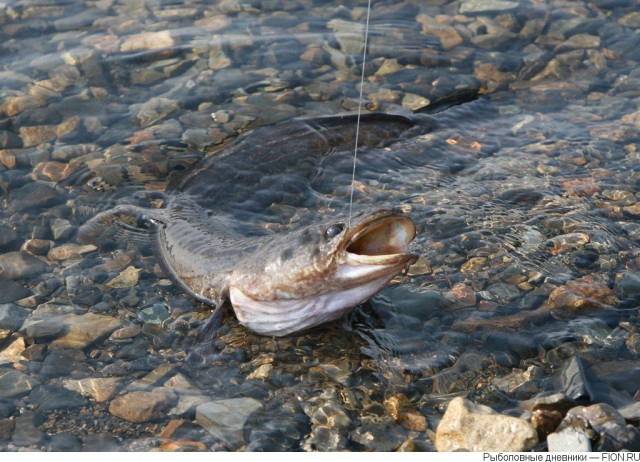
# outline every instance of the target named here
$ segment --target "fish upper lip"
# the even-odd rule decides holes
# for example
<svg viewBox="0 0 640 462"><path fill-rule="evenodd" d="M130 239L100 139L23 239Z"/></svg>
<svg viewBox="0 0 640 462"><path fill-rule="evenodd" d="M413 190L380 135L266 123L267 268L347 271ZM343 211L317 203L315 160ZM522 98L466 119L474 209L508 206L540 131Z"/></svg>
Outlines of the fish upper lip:
<svg viewBox="0 0 640 462"><path fill-rule="evenodd" d="M408 217L389 210L383 210L377 212L360 223L347 229L341 248L349 263L375 265L403 265L412 263L417 259L417 255L407 252L408 247L415 237L416 229L414 222ZM362 239L368 236L370 239ZM381 233L378 237L377 233Z"/></svg>

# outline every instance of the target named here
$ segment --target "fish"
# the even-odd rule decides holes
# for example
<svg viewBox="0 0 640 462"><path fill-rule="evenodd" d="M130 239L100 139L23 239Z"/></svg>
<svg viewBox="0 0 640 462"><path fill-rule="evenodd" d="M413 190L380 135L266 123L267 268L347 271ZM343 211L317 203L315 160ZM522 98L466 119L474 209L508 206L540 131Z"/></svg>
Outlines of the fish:
<svg viewBox="0 0 640 462"><path fill-rule="evenodd" d="M323 184L320 180L339 171L347 179L352 164L357 116L350 114L311 118L298 118L259 128L241 136L217 153L206 157L190 171L170 180L164 207L155 210L124 204L98 215L80 228L78 237L81 242L95 242L105 224L113 224L119 214L132 216L148 224L156 258L171 280L193 298L213 307L212 319L218 319L230 304L240 324L261 335L279 337L303 331L341 317L376 294L419 257L408 249L417 234L414 220L393 208L367 209L297 226L275 233L266 231L255 224L278 199L286 201L295 195L297 203L312 204L324 196L315 186ZM438 123L428 114L417 115L370 113L361 115L358 146L377 155L387 154L383 148L403 137L432 130Z"/></svg>

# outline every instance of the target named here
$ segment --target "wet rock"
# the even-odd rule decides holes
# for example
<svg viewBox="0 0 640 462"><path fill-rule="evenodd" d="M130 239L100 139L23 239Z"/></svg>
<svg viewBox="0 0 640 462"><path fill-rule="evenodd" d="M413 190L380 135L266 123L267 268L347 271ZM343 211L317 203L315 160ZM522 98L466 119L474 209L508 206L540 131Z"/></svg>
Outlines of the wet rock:
<svg viewBox="0 0 640 462"><path fill-rule="evenodd" d="M577 430L568 428L560 432L552 433L547 436L548 452L591 452L591 441L585 434Z"/></svg>
<svg viewBox="0 0 640 462"><path fill-rule="evenodd" d="M170 316L166 308L161 304L154 304L153 306L146 308L142 310L138 313L138 319L145 323L157 324L161 324L164 320L170 317Z"/></svg>
<svg viewBox="0 0 640 462"><path fill-rule="evenodd" d="M40 182L29 183L11 192L11 201L6 209L12 212L29 210L33 208L38 209L55 205L63 201L63 196L50 186Z"/></svg>
<svg viewBox="0 0 640 462"><path fill-rule="evenodd" d="M559 53L574 49L593 48L597 48L601 46L601 41L599 37L587 34L577 34L572 36L568 39L556 47L555 52Z"/></svg>
<svg viewBox="0 0 640 462"><path fill-rule="evenodd" d="M51 321L60 322L63 327L64 331L63 335L51 342L51 348L65 348L82 349L99 340L108 336L121 325L119 320L109 316L99 315L92 313L87 313L83 315L77 315L72 313Z"/></svg>
<svg viewBox="0 0 640 462"><path fill-rule="evenodd" d="M497 0L465 0L460 3L459 11L461 14L506 11L514 9L518 7L519 3L515 1Z"/></svg>
<svg viewBox="0 0 640 462"><path fill-rule="evenodd" d="M0 329L18 330L22 325L24 321L29 315L30 311L13 304L2 304L0 307Z"/></svg>
<svg viewBox="0 0 640 462"><path fill-rule="evenodd" d="M114 397L122 387L124 384L124 380L120 378L104 377L106 378L88 378L76 380L72 379L63 380L63 386L69 390L79 393L83 396L90 397L98 402L103 402L108 401Z"/></svg>
<svg viewBox="0 0 640 462"><path fill-rule="evenodd" d="M85 405L86 401L82 396L70 390L61 387L48 385L40 385L33 390L29 395L28 401L37 406L38 411L45 411L76 409Z"/></svg>
<svg viewBox="0 0 640 462"><path fill-rule="evenodd" d="M42 256L47 254L53 245L53 242L48 240L42 239L27 239L23 244L20 250L31 254L36 255Z"/></svg>
<svg viewBox="0 0 640 462"><path fill-rule="evenodd" d="M624 271L617 274L614 289L617 296L622 300L640 300L640 272L634 271Z"/></svg>
<svg viewBox="0 0 640 462"><path fill-rule="evenodd" d="M55 219L51 221L51 230L53 237L55 241L65 240L69 239L75 230L75 228L68 220L64 219Z"/></svg>
<svg viewBox="0 0 640 462"><path fill-rule="evenodd" d="M411 287L407 285L401 285L393 291L393 302L394 306L398 312L417 319L426 320L430 319L435 311L441 310L446 305L446 299L436 291L418 287Z"/></svg>
<svg viewBox="0 0 640 462"><path fill-rule="evenodd" d="M438 38L444 50L449 50L459 45L463 42L463 38L455 28L449 25L439 23L425 15L419 15L417 19L422 25L422 32L426 35L430 35Z"/></svg>
<svg viewBox="0 0 640 462"><path fill-rule="evenodd" d="M0 255L0 275L4 276L13 280L33 277L46 271L49 267L48 265L36 257L28 253L16 251L17 252L11 252Z"/></svg>
<svg viewBox="0 0 640 462"><path fill-rule="evenodd" d="M212 401L199 405L196 409L196 422L206 429L213 435L223 441L231 449L239 449L244 443L243 428L249 417L257 411L263 408L263 404L252 398L234 398L225 400Z"/></svg>
<svg viewBox="0 0 640 462"><path fill-rule="evenodd" d="M4 418L0 418L0 442L5 442L10 440L14 429L14 420L6 418L2 417Z"/></svg>
<svg viewBox="0 0 640 462"><path fill-rule="evenodd" d="M0 304L4 304L22 299L30 296L33 293L22 285L6 277L0 275ZM0 326L1 324L1 317L2 315L0 310Z"/></svg>
<svg viewBox="0 0 640 462"><path fill-rule="evenodd" d="M37 427L44 423L45 419L43 415L39 413L32 413L32 412L17 416L14 422L15 426L12 436L12 441L16 446L23 447L35 447L39 448L47 439L46 433Z"/></svg>
<svg viewBox="0 0 640 462"><path fill-rule="evenodd" d="M36 126L24 126L19 128L19 133L24 147L32 147L55 140L57 136L56 134L57 126L55 125L38 125Z"/></svg>
<svg viewBox="0 0 640 462"><path fill-rule="evenodd" d="M148 50L166 48L173 46L175 42L171 35L171 31L165 30L166 31L152 32L144 32L127 37L122 43L119 49L124 52L140 50Z"/></svg>
<svg viewBox="0 0 640 462"><path fill-rule="evenodd" d="M553 310L554 314L564 316L569 315L574 316L579 313L585 313L607 308L618 305L618 300L615 296L614 292L608 285L607 276L602 274L591 274L568 283L555 289L549 296L546 306Z"/></svg>
<svg viewBox="0 0 640 462"><path fill-rule="evenodd" d="M31 392L33 388L40 384L37 380L20 372L10 369L0 369L0 399L9 398L17 398L25 395Z"/></svg>
<svg viewBox="0 0 640 462"><path fill-rule="evenodd" d="M39 374L40 379L47 379L55 377L62 377L69 376L73 373L87 371L87 366L85 363L85 355L81 350L75 349L64 350L59 348L48 353L44 361Z"/></svg>
<svg viewBox="0 0 640 462"><path fill-rule="evenodd" d="M175 394L171 390L163 388L156 388L151 391L134 391L120 396L113 400L109 407L109 412L114 415L130 422L140 423L162 418L166 415L166 411L172 407L175 399Z"/></svg>
<svg viewBox="0 0 640 462"><path fill-rule="evenodd" d="M114 331L110 336L110 340L116 341L127 340L135 337L141 332L142 328L138 325L131 325L129 326L123 327Z"/></svg>
<svg viewBox="0 0 640 462"><path fill-rule="evenodd" d="M307 451L320 451L324 452L329 451L333 451L345 449L347 445L347 441L345 437L340 434L340 432L335 429L322 425L314 426L314 427L303 445L303 449Z"/></svg>
<svg viewBox="0 0 640 462"><path fill-rule="evenodd" d="M362 445L369 450L374 451L391 451L395 450L405 441L407 436L405 431L390 418L385 419L375 418L362 418L362 425L349 433L349 438L354 441Z"/></svg>
<svg viewBox="0 0 640 462"><path fill-rule="evenodd" d="M14 340L7 346L0 350L0 364L6 363L10 364L18 362L20 359L24 359L21 355L25 348L25 343L23 337L19 337Z"/></svg>
<svg viewBox="0 0 640 462"><path fill-rule="evenodd" d="M70 434L66 433L64 434L56 434L51 436L48 445L48 450L55 452L79 452L82 448L82 442L78 438Z"/></svg>
<svg viewBox="0 0 640 462"><path fill-rule="evenodd" d="M70 244L66 244L61 246L52 248L47 255L48 260L66 260L71 259L78 258L85 254L95 251L97 247L93 245L84 245Z"/></svg>
<svg viewBox="0 0 640 462"><path fill-rule="evenodd" d="M500 415L487 406L476 404L466 399L458 397L450 402L446 412L437 428L435 445L438 451L449 451L462 450L488 452L529 451L538 444L538 438L536 431L529 423L514 417Z"/></svg>
<svg viewBox="0 0 640 462"><path fill-rule="evenodd" d="M118 289L135 287L138 284L139 278L140 269L136 268L132 266L129 266L123 271L115 277L108 282L107 281L107 286Z"/></svg>
<svg viewBox="0 0 640 462"><path fill-rule="evenodd" d="M398 393L385 401L384 405L386 410L394 419L398 423L408 430L415 431L425 431L427 428L427 424L425 416L418 412L406 396L400 393Z"/></svg>
<svg viewBox="0 0 640 462"><path fill-rule="evenodd" d="M599 436L596 447L596 451L612 452L627 451L636 452L640 451L640 430L632 425L625 425L612 422L607 422L601 427Z"/></svg>
<svg viewBox="0 0 640 462"><path fill-rule="evenodd" d="M5 130L0 130L0 149L22 148L22 142L21 138L17 135L9 131Z"/></svg>

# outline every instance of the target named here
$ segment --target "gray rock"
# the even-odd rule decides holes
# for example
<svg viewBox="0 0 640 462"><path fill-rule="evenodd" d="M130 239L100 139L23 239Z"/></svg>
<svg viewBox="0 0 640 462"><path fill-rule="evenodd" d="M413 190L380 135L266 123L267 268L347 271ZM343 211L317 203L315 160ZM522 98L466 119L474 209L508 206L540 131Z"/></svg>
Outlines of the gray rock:
<svg viewBox="0 0 640 462"><path fill-rule="evenodd" d="M559 432L549 434L547 437L548 448L549 452L591 452L591 442L587 435L575 429L568 428Z"/></svg>
<svg viewBox="0 0 640 462"><path fill-rule="evenodd" d="M72 235L75 230L75 228L68 220L64 219L53 219L50 225L52 234L55 241L66 240Z"/></svg>
<svg viewBox="0 0 640 462"><path fill-rule="evenodd" d="M30 296L33 293L22 285L4 276L0 276L0 303L7 303L22 299Z"/></svg>
<svg viewBox="0 0 640 462"><path fill-rule="evenodd" d="M44 411L61 410L76 409L85 405L87 401L77 393L61 387L46 385L42 385L35 388L29 395L29 402L38 405L38 411Z"/></svg>
<svg viewBox="0 0 640 462"><path fill-rule="evenodd" d="M39 447L46 441L47 437L46 433L37 427L43 423L44 423L45 419L43 415L38 413L28 413L17 416L15 420L15 426L12 438L13 443L17 446L35 446Z"/></svg>
<svg viewBox="0 0 640 462"><path fill-rule="evenodd" d="M196 409L196 422L206 429L213 435L226 443L228 447L235 450L240 448L244 443L243 429L246 422L251 415L257 411L263 408L262 403L252 398L235 398L226 400L212 401L199 405Z"/></svg>
<svg viewBox="0 0 640 462"><path fill-rule="evenodd" d="M20 137L14 133L4 130L0 130L0 149L4 149L21 148L22 146L22 141Z"/></svg>
<svg viewBox="0 0 640 462"><path fill-rule="evenodd" d="M29 315L30 311L10 303L0 305L0 329L18 330Z"/></svg>
<svg viewBox="0 0 640 462"><path fill-rule="evenodd" d="M515 452L529 451L538 444L538 438L536 431L530 423L517 418L499 414L487 406L476 404L462 397L457 397L450 402L445 414L437 427L435 444L437 451L453 451L462 450L478 452Z"/></svg>
<svg viewBox="0 0 640 462"><path fill-rule="evenodd" d="M0 275L1 275L14 280L16 279L29 278L42 273L46 271L49 267L48 265L33 255L23 252L16 251L0 255Z"/></svg>
<svg viewBox="0 0 640 462"><path fill-rule="evenodd" d="M161 304L154 304L153 306L146 308L142 310L138 313L138 319L143 322L147 323L156 324L160 324L166 319L170 316L168 312L165 307Z"/></svg>
<svg viewBox="0 0 640 462"><path fill-rule="evenodd" d="M8 227L0 225L0 247L3 247L14 242L16 240L17 236L16 232L12 229Z"/></svg>
<svg viewBox="0 0 640 462"><path fill-rule="evenodd" d="M0 369L0 399L7 398L15 398L23 396L31 392L33 388L39 385L39 382L35 379L21 372L11 369Z"/></svg>
<svg viewBox="0 0 640 462"><path fill-rule="evenodd" d="M34 208L38 209L55 205L64 201L65 196L58 192L47 184L38 182L34 183L29 183L11 192L11 200L8 205L7 210L10 212L14 212L26 210Z"/></svg>

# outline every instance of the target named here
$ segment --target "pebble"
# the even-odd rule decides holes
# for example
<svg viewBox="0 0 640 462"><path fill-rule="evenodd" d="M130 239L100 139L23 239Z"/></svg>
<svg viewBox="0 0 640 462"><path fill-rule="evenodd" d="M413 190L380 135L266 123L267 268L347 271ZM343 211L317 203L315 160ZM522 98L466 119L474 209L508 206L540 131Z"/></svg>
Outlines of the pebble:
<svg viewBox="0 0 640 462"><path fill-rule="evenodd" d="M109 412L115 416L134 423L140 423L163 418L168 410L172 408L175 398L175 394L171 390L163 388L155 388L151 391L133 391L117 397L109 404Z"/></svg>
<svg viewBox="0 0 640 462"><path fill-rule="evenodd" d="M23 285L18 283L7 277L0 275L0 304L7 304L30 296L33 293ZM1 306L3 305L0 305L0 327L2 321Z"/></svg>
<svg viewBox="0 0 640 462"><path fill-rule="evenodd" d="M12 342L7 346L0 350L0 364L7 363L11 364L16 363L25 358L21 356L25 349L25 342L23 337L18 337Z"/></svg>
<svg viewBox="0 0 640 462"><path fill-rule="evenodd" d="M89 244L85 245L71 244L64 244L64 245L52 248L47 254L47 258L54 261L56 260L60 260L77 259L83 255L97 250L96 246Z"/></svg>
<svg viewBox="0 0 640 462"><path fill-rule="evenodd" d="M199 405L196 409L196 422L217 438L224 442L229 449L236 450L240 448L245 443L243 431L245 424L251 415L263 408L263 405L258 400L251 398L233 398L224 400L210 401Z"/></svg>
<svg viewBox="0 0 640 462"><path fill-rule="evenodd" d="M538 437L534 428L526 421L517 418L499 414L487 406L476 404L464 398L459 397L451 400L443 417L437 427L435 445L438 452L447 451L501 452L516 452L531 451L538 443Z"/></svg>
<svg viewBox="0 0 640 462"><path fill-rule="evenodd" d="M46 412L56 410L67 410L80 408L86 404L86 400L77 393L62 387L49 385L39 385L29 394L28 401L37 406L38 411Z"/></svg>
<svg viewBox="0 0 640 462"><path fill-rule="evenodd" d="M129 288L134 287L138 284L139 278L140 269L136 268L132 266L129 266L119 274L109 281L107 282L107 286L117 289Z"/></svg>
<svg viewBox="0 0 640 462"><path fill-rule="evenodd" d="M46 433L38 427L44 423L45 419L44 414L32 412L27 412L16 417L14 421L15 426L11 438L14 445L21 447L33 447L37 448L43 445L43 443L48 439Z"/></svg>
<svg viewBox="0 0 640 462"><path fill-rule="evenodd" d="M498 0L465 0L460 3L459 12L462 14L504 11L515 9L519 6L519 3L514 1Z"/></svg>

